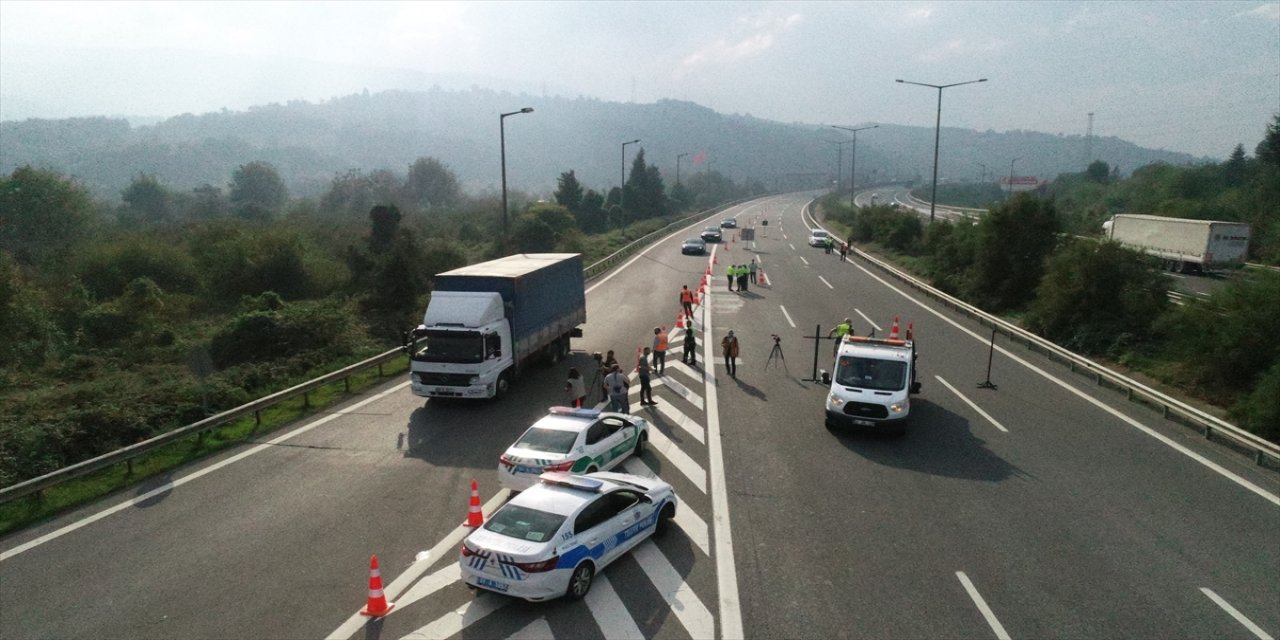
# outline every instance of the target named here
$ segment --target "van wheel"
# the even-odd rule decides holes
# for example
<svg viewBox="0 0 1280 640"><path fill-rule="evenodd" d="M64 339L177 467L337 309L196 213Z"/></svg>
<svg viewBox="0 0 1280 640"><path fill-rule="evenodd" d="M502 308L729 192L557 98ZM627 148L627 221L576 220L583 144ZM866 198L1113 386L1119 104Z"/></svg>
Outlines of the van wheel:
<svg viewBox="0 0 1280 640"><path fill-rule="evenodd" d="M589 562L585 562L576 568L570 578L568 587L565 595L568 599L575 600L581 599L587 595L593 583L594 573L594 566Z"/></svg>

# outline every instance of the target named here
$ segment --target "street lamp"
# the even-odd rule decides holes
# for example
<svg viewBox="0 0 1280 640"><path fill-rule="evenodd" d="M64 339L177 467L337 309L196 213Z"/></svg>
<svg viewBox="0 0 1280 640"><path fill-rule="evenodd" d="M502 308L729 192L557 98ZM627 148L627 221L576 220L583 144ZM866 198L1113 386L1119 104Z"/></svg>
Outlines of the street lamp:
<svg viewBox="0 0 1280 640"><path fill-rule="evenodd" d="M843 159L842 150L842 145L851 143L852 141L848 140L840 141L832 141L828 140L827 142L837 145L838 159L836 175L837 177L835 191L838 195L840 189L839 183L842 179L842 163Z"/></svg>
<svg viewBox="0 0 1280 640"><path fill-rule="evenodd" d="M1023 159L1020 157L1014 158L1010 161L1009 190L1009 197L1013 196L1012 195L1012 191L1014 178L1014 163L1018 160Z"/></svg>
<svg viewBox="0 0 1280 640"><path fill-rule="evenodd" d="M620 175L620 184L619 203L621 206L624 202L625 192L625 149L627 145L639 143L639 139L621 143L621 158L622 156Z"/></svg>
<svg viewBox="0 0 1280 640"><path fill-rule="evenodd" d="M851 128L834 125L831 126L834 128L849 131L853 133L851 152L851 180L850 191L851 205L852 207L854 196L855 188L856 146L856 132L864 130L878 128L878 125L873 125L857 128Z"/></svg>
<svg viewBox="0 0 1280 640"><path fill-rule="evenodd" d="M681 159L691 154L688 153L677 154L677 187L680 186L680 175Z"/></svg>
<svg viewBox="0 0 1280 640"><path fill-rule="evenodd" d="M508 227L508 204L506 174L505 157L505 129L504 122L506 117L519 114L531 113L535 110L530 107L526 107L517 111L500 114L500 136L501 158L502 193L503 226L504 236Z"/></svg>
<svg viewBox="0 0 1280 640"><path fill-rule="evenodd" d="M943 85L937 85L896 79L894 82L928 87L937 89L938 95L937 111L935 129L935 152L934 156L932 190L930 205L930 222L933 222L935 213L938 163L938 156L940 136L940 119L942 90L946 88L974 83L987 82L986 77L981 79Z"/></svg>
<svg viewBox="0 0 1280 640"><path fill-rule="evenodd" d="M974 163L981 167L982 171L980 175L980 184L985 182L986 177L988 169L987 165L979 162Z"/></svg>

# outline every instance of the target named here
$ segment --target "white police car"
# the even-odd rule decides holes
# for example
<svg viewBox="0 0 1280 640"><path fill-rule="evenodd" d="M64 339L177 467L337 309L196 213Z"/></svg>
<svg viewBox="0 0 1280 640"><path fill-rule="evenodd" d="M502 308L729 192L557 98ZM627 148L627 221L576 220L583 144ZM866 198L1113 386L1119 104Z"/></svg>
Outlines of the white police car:
<svg viewBox="0 0 1280 640"><path fill-rule="evenodd" d="M676 514L676 500L671 486L659 479L612 472L601 472L582 476L563 473L543 473L538 484L515 496L491 515L486 523L463 539L459 560L462 577L466 585L533 601L547 600L564 596L576 599L586 596L597 572L651 535L665 531Z"/></svg>
<svg viewBox="0 0 1280 640"><path fill-rule="evenodd" d="M549 471L584 473L607 470L622 462L627 456L641 452L648 440L648 424L643 418L627 414L565 407L551 407L547 416L537 421L500 457L497 471L500 485L515 491L522 491L536 484L540 474Z"/></svg>

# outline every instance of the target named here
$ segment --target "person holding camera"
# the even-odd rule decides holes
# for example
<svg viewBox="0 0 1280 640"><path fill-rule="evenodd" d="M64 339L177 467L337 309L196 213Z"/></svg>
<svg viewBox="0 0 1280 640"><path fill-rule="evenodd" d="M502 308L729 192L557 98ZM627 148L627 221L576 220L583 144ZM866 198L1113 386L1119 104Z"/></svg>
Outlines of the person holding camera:
<svg viewBox="0 0 1280 640"><path fill-rule="evenodd" d="M618 364L613 364L608 375L604 378L604 385L607 390L610 401L609 410L617 412L630 413L628 391L630 382L626 374L622 372Z"/></svg>

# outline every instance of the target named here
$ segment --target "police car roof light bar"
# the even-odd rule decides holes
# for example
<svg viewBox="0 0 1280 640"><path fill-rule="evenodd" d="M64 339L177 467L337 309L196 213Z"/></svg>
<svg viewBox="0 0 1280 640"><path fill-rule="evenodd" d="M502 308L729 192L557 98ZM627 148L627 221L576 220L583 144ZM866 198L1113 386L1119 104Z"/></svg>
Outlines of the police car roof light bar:
<svg viewBox="0 0 1280 640"><path fill-rule="evenodd" d="M563 406L554 406L549 408L549 413L553 415L568 416L587 418L598 418L602 412L597 409L592 409L578 408Z"/></svg>

